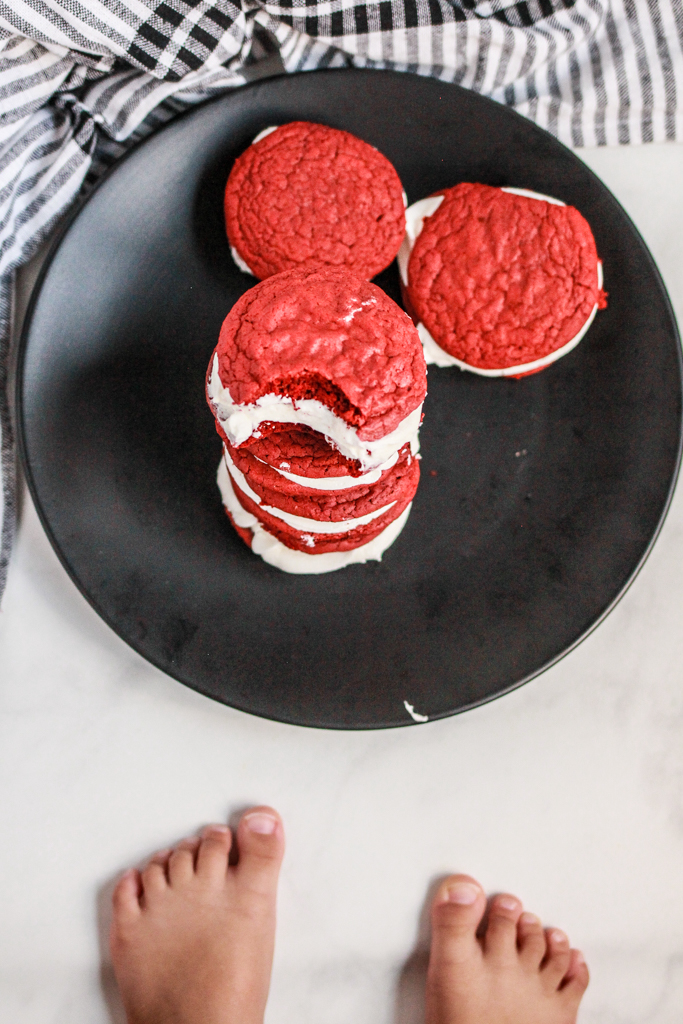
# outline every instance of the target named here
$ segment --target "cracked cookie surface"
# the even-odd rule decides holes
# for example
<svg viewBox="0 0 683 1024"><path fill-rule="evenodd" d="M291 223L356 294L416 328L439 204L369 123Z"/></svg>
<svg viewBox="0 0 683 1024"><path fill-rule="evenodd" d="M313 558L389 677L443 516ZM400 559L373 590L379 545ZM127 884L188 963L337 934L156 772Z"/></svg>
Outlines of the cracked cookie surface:
<svg viewBox="0 0 683 1024"><path fill-rule="evenodd" d="M240 297L224 321L215 352L220 380L236 404L253 406L264 394L286 396L293 401L317 400L358 431L358 438L373 440L389 434L422 403L426 394L426 369L421 342L411 319L379 287L344 269L326 268L320 270L300 269L287 271L261 282Z"/></svg>
<svg viewBox="0 0 683 1024"><path fill-rule="evenodd" d="M445 196L436 212L426 219L409 258L407 295L413 312L444 351L471 366L487 369L511 367L539 360L569 343L587 322L595 306L605 307L605 296L598 284L598 256L591 228L577 209L509 193L483 184L463 183L435 194Z"/></svg>
<svg viewBox="0 0 683 1024"><path fill-rule="evenodd" d="M346 132L309 122L293 122L280 127L252 145L235 162L226 187L224 205L228 240L255 275L261 279L294 267L345 266L369 280L392 262L401 244L406 226L401 182L391 162L374 147Z"/></svg>

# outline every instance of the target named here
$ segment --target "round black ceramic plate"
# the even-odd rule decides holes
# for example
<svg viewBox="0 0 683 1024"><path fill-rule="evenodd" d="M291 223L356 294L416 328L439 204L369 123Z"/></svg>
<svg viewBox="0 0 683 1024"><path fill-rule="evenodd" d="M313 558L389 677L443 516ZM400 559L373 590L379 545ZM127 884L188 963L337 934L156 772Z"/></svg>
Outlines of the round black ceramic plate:
<svg viewBox="0 0 683 1024"><path fill-rule="evenodd" d="M457 87L406 74L343 70L272 79L237 90L184 116L141 145L104 180L66 229L44 273L24 334L19 379L20 441L31 491L50 538L71 576L101 616L137 651L181 682L237 708L286 722L333 728L373 728L412 724L404 700L432 720L492 699L538 674L581 641L622 594L650 549L668 505L678 465L681 415L680 351L675 321L658 272L639 234L606 188L570 151L512 111ZM610 301L578 348L542 373L519 381L482 378L456 369L431 369L422 438L422 480L407 527L382 561L321 576L287 576L252 555L227 523L215 481L221 448L204 397L204 374L223 319L238 296L254 283L231 262L223 227L222 191L233 161L261 128L297 119L316 121L351 131L380 149L395 164L411 202L462 180L523 187L558 197L578 207L594 228ZM398 279L394 266L377 280L399 302Z"/></svg>

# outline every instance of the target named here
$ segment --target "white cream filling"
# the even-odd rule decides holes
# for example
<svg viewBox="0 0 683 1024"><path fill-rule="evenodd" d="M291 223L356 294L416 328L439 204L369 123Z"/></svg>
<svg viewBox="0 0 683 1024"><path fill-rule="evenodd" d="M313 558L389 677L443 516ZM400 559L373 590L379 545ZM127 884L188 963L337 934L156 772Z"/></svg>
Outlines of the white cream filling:
<svg viewBox="0 0 683 1024"><path fill-rule="evenodd" d="M289 548L268 532L254 516L243 508L235 494L225 462L221 459L217 476L217 481L224 505L239 527L252 530L252 551L268 563L283 571L295 574L320 574L340 569L352 564L361 564L372 560L381 561L382 555L396 539L404 527L412 507L412 503L373 540L350 551L310 554Z"/></svg>
<svg viewBox="0 0 683 1024"><path fill-rule="evenodd" d="M317 478L299 476L283 469L272 466L269 467L274 470L280 475L300 486L318 490L326 490L335 491L370 485L379 481L383 473L395 465L400 454L396 452L387 462L371 472L358 477L352 477L348 476ZM257 458L258 461L265 465L269 464Z"/></svg>
<svg viewBox="0 0 683 1024"><path fill-rule="evenodd" d="M547 202L553 205L566 206L566 203L554 197L552 197L529 190L513 187L501 187L501 191L511 194L518 195Z"/></svg>
<svg viewBox="0 0 683 1024"><path fill-rule="evenodd" d="M261 397L253 404L238 404L233 402L229 389L222 384L219 374L218 357L215 354L207 390L216 418L232 445L238 446L258 432L259 425L264 422L290 423L308 426L324 435L332 446L347 458L358 461L365 472L378 468L407 443L416 443L422 412L422 405L415 409L390 433L375 441L364 441L358 438L356 429L334 414L327 406L315 399L294 400L286 396L268 394Z"/></svg>
<svg viewBox="0 0 683 1024"><path fill-rule="evenodd" d="M277 128L282 126L269 126L262 130L253 140L251 145L254 145L273 132L277 130Z"/></svg>
<svg viewBox="0 0 683 1024"><path fill-rule="evenodd" d="M406 710L413 720L418 723L425 723L429 721L428 716L416 712L414 706L406 700L404 700L404 706Z"/></svg>
<svg viewBox="0 0 683 1024"><path fill-rule="evenodd" d="M512 376L533 371L549 365L571 351L581 340L588 330L598 310L597 303L581 329L570 341L560 348L537 360L515 366L496 369L486 369L474 366L456 358L442 348L436 341L423 323L417 323L417 330L422 342L427 364L442 367L456 366L483 376L492 377ZM423 228L425 219L435 213L443 200L444 196L434 196L419 201L406 209L406 234L397 258L401 279L406 287L408 282L408 263L416 240ZM567 205L558 199L528 190L504 186L501 191L547 202L560 206ZM603 280L602 263L598 260L597 268L598 288L602 288Z"/></svg>
<svg viewBox="0 0 683 1024"><path fill-rule="evenodd" d="M410 256L416 240L423 228L425 219L435 213L443 202L444 196L440 195L423 199L407 207L405 214L406 218L406 234L397 255L397 261L402 282L406 287L408 283L407 271Z"/></svg>
<svg viewBox="0 0 683 1024"><path fill-rule="evenodd" d="M230 251L233 259L240 271L254 277L257 276L241 256L234 246L230 245ZM253 140L251 145L253 145L270 134L275 131L278 126L269 126L261 131Z"/></svg>
<svg viewBox="0 0 683 1024"><path fill-rule="evenodd" d="M251 276L257 277L240 255L234 246L230 245L230 251L233 259L239 270Z"/></svg>
<svg viewBox="0 0 683 1024"><path fill-rule="evenodd" d="M224 446L224 456L226 465L230 475L241 491L264 511L295 529L318 534L340 534L352 531L357 528L367 524L380 517L390 510L397 503L394 501L370 513L354 518L337 522L321 521L306 517L298 516L273 506L262 504L262 499L250 486L244 475L235 465Z"/></svg>

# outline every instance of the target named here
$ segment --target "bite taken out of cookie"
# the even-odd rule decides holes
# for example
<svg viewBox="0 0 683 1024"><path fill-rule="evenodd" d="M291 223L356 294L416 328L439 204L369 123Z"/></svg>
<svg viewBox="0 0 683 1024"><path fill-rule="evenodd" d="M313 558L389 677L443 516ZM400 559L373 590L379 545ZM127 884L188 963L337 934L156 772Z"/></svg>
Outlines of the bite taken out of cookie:
<svg viewBox="0 0 683 1024"><path fill-rule="evenodd" d="M409 317L379 287L341 268L290 270L264 280L242 296L227 316L207 372L206 395L225 449L217 480L226 512L242 539L267 562L292 573L320 573L380 558L405 525L419 483L418 436L426 390L426 368L419 336Z"/></svg>

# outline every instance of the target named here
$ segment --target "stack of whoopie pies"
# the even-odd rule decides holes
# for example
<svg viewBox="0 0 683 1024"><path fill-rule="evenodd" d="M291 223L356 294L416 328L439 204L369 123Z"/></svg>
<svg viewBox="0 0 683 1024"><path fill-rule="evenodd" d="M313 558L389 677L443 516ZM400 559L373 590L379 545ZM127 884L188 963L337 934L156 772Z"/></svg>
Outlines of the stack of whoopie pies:
<svg viewBox="0 0 683 1024"><path fill-rule="evenodd" d="M206 393L225 449L217 480L227 514L241 538L267 562L292 573L320 573L380 557L403 529L419 482L418 435L426 389L426 365L455 366L488 376L524 376L542 369L571 350L585 334L598 309L606 306L601 267L590 227L578 211L553 198L520 189L462 183L407 206L397 171L375 148L345 132L315 124L296 122L264 130L235 162L225 192L226 228L233 258L241 270L261 280L234 305L223 324L207 373ZM406 313L369 279L390 264L397 254Z"/></svg>
<svg viewBox="0 0 683 1024"><path fill-rule="evenodd" d="M289 572L320 573L381 557L405 525L419 480L418 435L426 389L426 367L421 343L412 320L382 290L367 280L394 260L405 233L405 204L396 170L377 150L343 131L297 122L263 134L235 163L226 191L225 206L228 235L237 264L263 280L239 299L223 324L207 377L207 394L225 450L217 478L226 510L239 535L265 560Z"/></svg>

